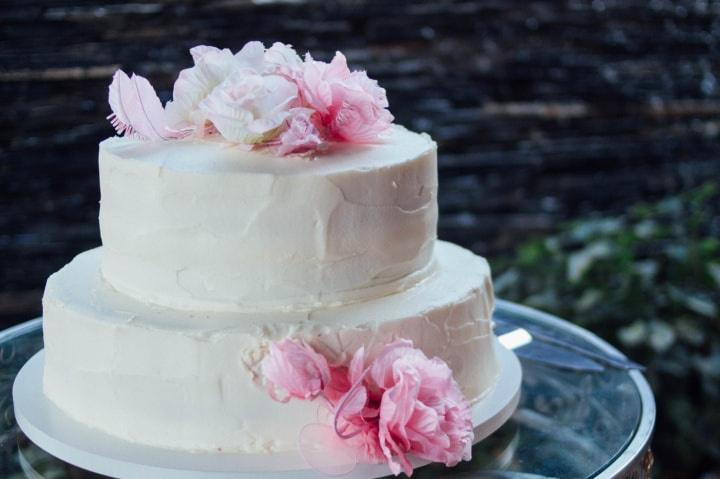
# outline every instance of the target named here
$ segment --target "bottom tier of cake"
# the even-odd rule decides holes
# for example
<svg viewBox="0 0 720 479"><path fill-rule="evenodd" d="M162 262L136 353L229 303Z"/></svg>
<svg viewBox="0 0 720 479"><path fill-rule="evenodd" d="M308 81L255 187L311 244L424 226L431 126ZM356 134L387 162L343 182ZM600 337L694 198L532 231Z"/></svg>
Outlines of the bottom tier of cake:
<svg viewBox="0 0 720 479"><path fill-rule="evenodd" d="M257 451L295 450L302 426L318 421L320 402L294 401L279 403L271 400L263 386L258 366L271 342L286 338L302 338L335 362L344 362L363 344L371 358L386 344L398 338L410 339L430 357L436 356L448 362L463 392L472 402L484 396L495 383L498 367L494 354L491 318L493 299L489 268L485 260L451 243L436 243L434 273L405 292L340 307L309 311L212 313L173 310L140 302L115 291L103 280L100 268L100 248L83 253L49 278L43 299L45 355L44 394L66 413L82 423L135 443L190 450Z"/></svg>

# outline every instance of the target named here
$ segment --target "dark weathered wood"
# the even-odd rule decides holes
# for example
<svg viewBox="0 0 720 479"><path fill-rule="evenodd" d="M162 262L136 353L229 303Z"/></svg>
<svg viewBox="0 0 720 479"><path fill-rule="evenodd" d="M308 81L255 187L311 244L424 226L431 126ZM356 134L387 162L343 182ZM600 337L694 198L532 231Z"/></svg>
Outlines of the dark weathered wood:
<svg viewBox="0 0 720 479"><path fill-rule="evenodd" d="M386 87L396 119L413 129L428 131L440 144L441 208L440 235L491 256L506 251L529 235L554 229L560 221L585 213L616 211L637 200L673 192L720 173L720 87L720 2L712 1L569 0L565 1L481 0L423 2L376 0L279 2L162 0L144 2L3 0L0 7L0 322L18 321L39 312L39 298L45 277L80 251L98 244L96 144L113 132L107 122L106 90L112 71L119 66L149 77L167 100L176 72L190 64L187 48L201 42L236 48L248 40L285 41L326 60L336 48L344 51L353 65L364 67Z"/></svg>

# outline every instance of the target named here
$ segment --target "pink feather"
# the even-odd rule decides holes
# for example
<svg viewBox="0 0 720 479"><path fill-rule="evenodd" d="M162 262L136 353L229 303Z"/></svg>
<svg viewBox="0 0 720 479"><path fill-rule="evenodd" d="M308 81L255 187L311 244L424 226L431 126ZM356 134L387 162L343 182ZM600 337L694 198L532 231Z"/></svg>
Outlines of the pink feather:
<svg viewBox="0 0 720 479"><path fill-rule="evenodd" d="M130 78L121 70L117 70L109 87L109 103L113 113L108 117L118 134L122 134L139 137L146 140L162 140L169 139L175 136L168 128L164 109L154 89L146 78L134 74Z"/></svg>

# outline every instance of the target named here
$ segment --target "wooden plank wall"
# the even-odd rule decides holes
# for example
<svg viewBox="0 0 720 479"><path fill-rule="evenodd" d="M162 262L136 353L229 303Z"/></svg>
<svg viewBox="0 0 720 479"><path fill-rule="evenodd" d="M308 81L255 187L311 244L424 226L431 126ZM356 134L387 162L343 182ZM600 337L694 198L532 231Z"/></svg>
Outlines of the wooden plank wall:
<svg viewBox="0 0 720 479"><path fill-rule="evenodd" d="M593 0L538 1L520 0L411 1L373 0L309 1L149 0L145 2L2 0L0 4L0 315L0 326L37 315L44 279L79 251L100 244L98 228L97 142L113 132L105 119L107 86L112 72L119 67L149 77L166 100L177 72L191 63L187 49L199 42L238 49L246 40L284 41L325 60L338 48L344 51L352 65L365 68L386 87L397 122L428 132L440 143L440 236L490 256L509 251L526 236L549 231L566 219L586 214L615 212L640 199L660 197L720 174L720 85L720 2L707 0Z"/></svg>

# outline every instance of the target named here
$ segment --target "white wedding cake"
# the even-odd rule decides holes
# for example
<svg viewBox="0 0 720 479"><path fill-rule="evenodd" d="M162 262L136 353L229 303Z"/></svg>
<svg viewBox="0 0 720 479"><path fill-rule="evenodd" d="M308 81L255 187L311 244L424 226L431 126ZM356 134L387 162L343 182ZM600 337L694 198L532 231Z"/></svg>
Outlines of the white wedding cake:
<svg viewBox="0 0 720 479"><path fill-rule="evenodd" d="M82 253L48 279L43 301L45 354L44 394L65 413L81 423L134 443L191 451L272 452L295 450L302 427L317 421L321 397L304 395L308 400L273 401L268 394L262 364L273 344L289 340L303 343L336 367L345 367L361 347L370 362L396 339L408 340L427 357L446 363L468 404L478 400L492 388L498 374L491 320L494 302L487 261L462 248L436 239L437 189L436 145L430 137L389 123L383 90L369 79L330 71L336 65L296 58L289 47L278 44L267 50L253 42L236 54L204 46L192 50L196 65L180 74L172 103L160 108L144 79L119 72L109 92L116 125L126 136L107 139L100 144L100 226L103 246ZM265 83L274 75L298 87L283 92L289 99L266 98L283 88ZM195 79L204 92L185 92ZM244 90L260 77L251 93ZM317 106L323 97L329 106Z"/></svg>

